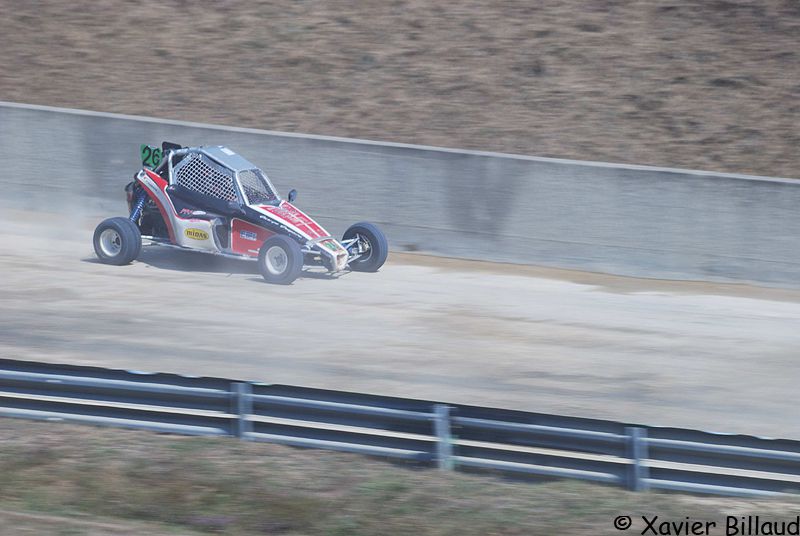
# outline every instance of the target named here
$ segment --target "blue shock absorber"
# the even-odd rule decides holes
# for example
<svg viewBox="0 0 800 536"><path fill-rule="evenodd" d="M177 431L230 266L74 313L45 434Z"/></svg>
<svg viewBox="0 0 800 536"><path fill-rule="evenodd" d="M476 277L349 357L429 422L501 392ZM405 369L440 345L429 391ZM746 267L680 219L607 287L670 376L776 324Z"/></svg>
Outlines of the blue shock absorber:
<svg viewBox="0 0 800 536"><path fill-rule="evenodd" d="M146 193L144 191L140 191L129 219L134 222L138 220L140 216L147 197Z"/></svg>

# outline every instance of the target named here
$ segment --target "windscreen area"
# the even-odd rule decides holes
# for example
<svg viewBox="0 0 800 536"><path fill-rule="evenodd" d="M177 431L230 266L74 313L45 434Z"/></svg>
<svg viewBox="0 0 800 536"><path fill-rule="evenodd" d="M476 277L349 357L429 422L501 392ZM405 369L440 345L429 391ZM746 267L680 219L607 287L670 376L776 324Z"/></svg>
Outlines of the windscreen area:
<svg viewBox="0 0 800 536"><path fill-rule="evenodd" d="M238 179L247 204L253 205L256 204L277 204L279 201L279 197L265 175L259 169L252 169L238 172Z"/></svg>

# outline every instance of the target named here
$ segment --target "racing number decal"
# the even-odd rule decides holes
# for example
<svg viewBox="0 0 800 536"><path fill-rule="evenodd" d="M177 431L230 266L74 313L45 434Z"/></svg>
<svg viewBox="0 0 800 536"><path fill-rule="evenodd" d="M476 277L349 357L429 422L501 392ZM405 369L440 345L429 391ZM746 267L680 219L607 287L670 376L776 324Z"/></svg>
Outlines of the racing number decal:
<svg viewBox="0 0 800 536"><path fill-rule="evenodd" d="M162 153L161 149L144 144L140 145L140 154L142 162L144 166L153 169L159 165L162 157Z"/></svg>

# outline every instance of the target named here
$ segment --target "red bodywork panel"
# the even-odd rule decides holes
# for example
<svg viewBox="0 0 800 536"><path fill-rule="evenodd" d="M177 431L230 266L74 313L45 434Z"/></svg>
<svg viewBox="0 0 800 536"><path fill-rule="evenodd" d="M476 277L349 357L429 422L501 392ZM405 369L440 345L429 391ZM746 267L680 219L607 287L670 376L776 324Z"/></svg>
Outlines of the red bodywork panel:
<svg viewBox="0 0 800 536"><path fill-rule="evenodd" d="M256 258L263 242L277 233L273 231L237 218L233 218L231 222L231 231L230 242L231 252ZM304 213L286 201L282 201L279 206L263 205L258 208L273 215L279 221L288 223L312 238L318 238L328 236L327 232L318 224ZM169 201L167 207L152 190L152 185L142 183L142 185L156 204L166 225L171 242L177 244L172 223L170 216L183 220L191 220L194 218L186 218L177 213ZM168 182L155 172L145 168L146 175L163 194L165 198L169 200L169 196L166 191Z"/></svg>
<svg viewBox="0 0 800 536"><path fill-rule="evenodd" d="M259 226L254 225L250 223L234 217L231 223L231 248L234 253L257 257L260 248L264 241L275 234L274 232Z"/></svg>
<svg viewBox="0 0 800 536"><path fill-rule="evenodd" d="M171 220L167 212L167 209L177 216L173 207L165 207L157 196L151 193L148 185L142 184L150 197L156 204L167 228L170 240L173 244L177 244ZM154 181L158 188L164 193L165 197L169 198L165 191L168 185L167 181L157 174L147 169L144 170L150 179Z"/></svg>
<svg viewBox="0 0 800 536"><path fill-rule="evenodd" d="M319 238L328 236L328 232L312 219L287 201L282 201L279 206L263 205L259 206L258 208L269 213L282 221L290 224L303 233L307 234L311 239Z"/></svg>

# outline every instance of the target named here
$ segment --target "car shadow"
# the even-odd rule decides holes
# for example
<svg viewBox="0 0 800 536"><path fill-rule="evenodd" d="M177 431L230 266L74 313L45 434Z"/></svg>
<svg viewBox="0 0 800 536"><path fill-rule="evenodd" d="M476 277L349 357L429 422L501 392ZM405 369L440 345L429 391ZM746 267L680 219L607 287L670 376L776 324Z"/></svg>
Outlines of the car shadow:
<svg viewBox="0 0 800 536"><path fill-rule="evenodd" d="M184 251L176 249L156 246L144 246L136 262L144 263L156 268L175 271L235 274L258 274L257 266L255 262L230 258L191 251Z"/></svg>
<svg viewBox="0 0 800 536"><path fill-rule="evenodd" d="M142 263L155 268L174 271L234 274L258 274L258 270L255 262L229 258L186 250L186 251L155 246L143 246L140 253L135 262ZM87 263L98 264L103 264L97 257L88 257L80 260Z"/></svg>
<svg viewBox="0 0 800 536"><path fill-rule="evenodd" d="M87 257L82 259L81 258L81 262L84 262L92 264L104 264L96 257Z"/></svg>
<svg viewBox="0 0 800 536"><path fill-rule="evenodd" d="M305 279L324 280L334 280L339 278L343 274L332 274L325 272L315 271L304 269L298 279L299 280ZM258 282L269 284L260 275L256 277L248 278L249 281Z"/></svg>
<svg viewBox="0 0 800 536"><path fill-rule="evenodd" d="M256 262L251 261L234 259L187 250L183 250L154 246L143 246L141 252L135 262L142 263L155 268L172 271L189 272L254 275L247 280L257 282L265 282L259 273ZM328 280L336 279L342 275L319 271L305 269L299 277L305 279ZM95 257L88 257L80 260L87 263L98 264L104 264Z"/></svg>

